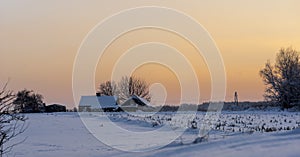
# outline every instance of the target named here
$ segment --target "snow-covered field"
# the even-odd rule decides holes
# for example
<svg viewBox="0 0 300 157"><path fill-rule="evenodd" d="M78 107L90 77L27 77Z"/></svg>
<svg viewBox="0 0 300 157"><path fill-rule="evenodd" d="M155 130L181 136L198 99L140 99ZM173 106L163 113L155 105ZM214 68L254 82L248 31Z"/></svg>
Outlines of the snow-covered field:
<svg viewBox="0 0 300 157"><path fill-rule="evenodd" d="M205 113L199 113L194 117L194 121L187 118L187 114L183 113L176 119L172 119L173 113L145 114L129 115L125 113L107 113L108 117L118 126L127 130L138 132L149 132L161 128L165 123L175 128L183 128L188 130L181 138L177 139L169 145L162 148L150 151L135 153L122 151L114 148L123 146L112 145L113 147L108 146L100 142L85 126L77 113L28 114L28 129L15 140L21 140L26 137L25 142L16 146L8 155L11 156L38 157L43 156L86 157L119 156L204 156L226 156L230 157L235 156L285 156L296 157L300 156L300 113L294 112L228 112L222 113L210 132L208 140L204 142L196 144L185 143L186 140L193 140L197 135ZM107 125L111 122L102 114L98 113L85 113L83 116L87 118L98 130L107 129ZM108 129L104 131L112 141L122 140L113 137L123 133ZM149 143L136 137L127 136L128 143L133 140L142 146ZM185 144L180 144L183 140ZM154 138L152 141L159 140Z"/></svg>
<svg viewBox="0 0 300 157"><path fill-rule="evenodd" d="M261 132L277 132L282 131L293 130L298 127L300 127L300 113L286 112L227 112L223 113L212 121L216 122L213 126L213 130L218 130L226 132L240 132L244 133ZM205 116L205 112L198 112L195 116L191 113L187 112L186 113L182 112L182 113L176 115L176 119L174 119L175 113L164 113L154 114L136 113L132 114L120 113L115 113L107 114L113 119L125 119L129 121L134 121L145 122L154 126L158 126L168 124L175 127L188 128L200 128L202 123Z"/></svg>

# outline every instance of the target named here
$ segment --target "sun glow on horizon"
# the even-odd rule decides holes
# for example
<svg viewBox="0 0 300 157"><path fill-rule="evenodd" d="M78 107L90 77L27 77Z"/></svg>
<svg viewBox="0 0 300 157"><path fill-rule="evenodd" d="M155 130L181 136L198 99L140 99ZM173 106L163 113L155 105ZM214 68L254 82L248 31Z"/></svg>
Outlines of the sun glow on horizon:
<svg viewBox="0 0 300 157"><path fill-rule="evenodd" d="M224 1L207 1L203 2L194 0L188 2L182 1L161 1L157 0L149 1L141 1L137 0L116 2L105 0L86 3L79 1L43 1L31 0L27 1L3 0L0 4L0 29L1 33L0 40L0 54L1 58L0 67L1 85L10 78L9 88L17 91L25 88L34 90L44 95L46 103L64 103L71 109L74 104L72 93L72 70L77 51L82 41L89 31L102 20L122 10L140 6L159 6L173 8L185 13L194 18L206 28L216 43L223 57L227 75L227 101L233 100L234 91L238 91L240 101L247 100L254 101L263 100L264 85L258 73L268 59L273 60L280 48L292 46L299 51L300 47L300 28L299 11L300 1L295 0L255 1L242 2L238 0ZM140 29L122 35L109 46L100 60L95 72L95 87L106 80L110 80L114 65L122 54L138 44L150 42L160 42L176 49L184 55L191 64L198 79L201 101L209 101L211 94L211 81L210 74L204 59L193 46L181 37L173 33L157 29ZM159 83L163 84L168 94L166 101L170 103L177 103L180 92L178 79L171 70L163 66L149 63L139 67L132 73L145 79L150 83ZM170 58L170 61L176 63L177 60ZM186 24L178 22L184 28ZM184 80L189 83L189 77ZM150 53L151 49L144 50Z"/></svg>

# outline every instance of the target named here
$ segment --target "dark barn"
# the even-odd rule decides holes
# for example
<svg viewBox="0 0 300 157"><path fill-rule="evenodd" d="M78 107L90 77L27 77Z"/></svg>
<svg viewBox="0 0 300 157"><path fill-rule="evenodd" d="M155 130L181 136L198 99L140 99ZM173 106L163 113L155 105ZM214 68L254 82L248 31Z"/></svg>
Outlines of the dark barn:
<svg viewBox="0 0 300 157"><path fill-rule="evenodd" d="M66 106L57 104L54 104L46 106L46 112L66 112Z"/></svg>

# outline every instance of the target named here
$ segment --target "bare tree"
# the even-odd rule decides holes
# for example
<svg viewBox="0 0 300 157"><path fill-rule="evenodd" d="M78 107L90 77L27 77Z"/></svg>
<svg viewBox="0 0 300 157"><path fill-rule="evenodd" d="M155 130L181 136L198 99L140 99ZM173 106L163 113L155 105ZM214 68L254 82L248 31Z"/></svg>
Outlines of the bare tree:
<svg viewBox="0 0 300 157"><path fill-rule="evenodd" d="M131 96L129 92L129 78L126 76L122 77L122 78L118 84L118 97L120 102L123 102Z"/></svg>
<svg viewBox="0 0 300 157"><path fill-rule="evenodd" d="M131 96L134 95L141 97L149 101L151 100L151 98L149 90L149 86L146 81L140 78L133 76L129 77L124 75L118 85L118 88L119 100L122 102Z"/></svg>
<svg viewBox="0 0 300 157"><path fill-rule="evenodd" d="M117 86L115 82L113 81L107 81L105 82L100 84L97 94L101 96L104 95L109 96L113 96L117 94L116 92L117 88Z"/></svg>
<svg viewBox="0 0 300 157"><path fill-rule="evenodd" d="M289 108L293 104L299 103L300 99L300 71L299 52L291 48L286 48L285 50L283 47L277 55L275 64L273 65L268 61L265 66L260 72L260 76L262 77L264 82L266 86L265 95L264 95L266 99L277 103L284 108Z"/></svg>
<svg viewBox="0 0 300 157"><path fill-rule="evenodd" d="M7 82L4 87L1 89L0 94L0 157L9 152L13 149L12 148L18 144L22 143L25 139L21 141L13 143L9 142L10 141L17 136L22 133L26 130L26 125L25 121L28 119L23 115L18 113L13 103L15 96L12 91L8 91L6 90L7 84Z"/></svg>

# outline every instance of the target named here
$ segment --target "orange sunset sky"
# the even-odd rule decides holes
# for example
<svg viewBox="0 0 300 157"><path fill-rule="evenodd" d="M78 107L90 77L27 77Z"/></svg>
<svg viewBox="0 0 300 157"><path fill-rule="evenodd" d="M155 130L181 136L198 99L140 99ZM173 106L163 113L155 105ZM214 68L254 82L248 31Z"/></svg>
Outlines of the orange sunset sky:
<svg viewBox="0 0 300 157"><path fill-rule="evenodd" d="M263 100L264 85L259 75L259 71L268 59L274 61L276 54L280 48L292 46L300 51L300 0L256 0L250 1L230 0L226 1L214 0L205 1L199 0L182 1L176 0L121 0L117 1L105 0L84 1L72 0L61 1L57 0L47 0L43 1L35 0L0 0L0 84L3 85L10 77L9 88L15 91L25 89L31 89L43 95L46 103L62 103L72 108L74 104L72 93L72 74L74 61L81 43L89 31L105 18L125 9L144 6L159 6L172 8L187 14L195 19L204 26L211 35L222 54L227 76L227 101L233 100L233 91L238 91L240 100L247 101L254 101ZM209 101L210 95L210 74L202 57L189 43L179 36L163 30L153 29L140 29L122 35L107 48L99 61L96 71L96 85L103 81L110 79L111 74L114 64L122 54L134 46L146 42L158 42L167 44L179 50L190 62L198 77L201 95L201 101ZM180 86L175 74L168 68L158 64L146 64L136 68L133 74L144 78L150 83L162 83L168 93L167 104L177 104L180 94ZM150 49L145 49L142 53L152 53ZM185 81L190 81L187 77ZM130 61L134 62L134 58Z"/></svg>

